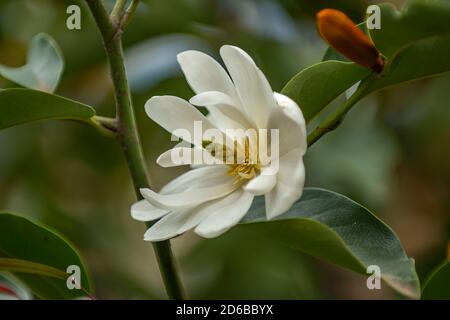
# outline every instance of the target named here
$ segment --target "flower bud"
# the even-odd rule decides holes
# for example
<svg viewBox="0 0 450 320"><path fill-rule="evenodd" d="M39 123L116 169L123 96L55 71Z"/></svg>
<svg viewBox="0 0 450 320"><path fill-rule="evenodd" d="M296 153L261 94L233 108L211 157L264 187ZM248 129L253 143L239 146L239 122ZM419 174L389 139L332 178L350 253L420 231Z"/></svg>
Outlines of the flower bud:
<svg viewBox="0 0 450 320"><path fill-rule="evenodd" d="M379 73L383 70L384 61L379 52L371 40L350 18L340 11L332 9L325 9L318 12L316 17L318 30L323 38L337 51L352 61L364 67L370 68Z"/></svg>

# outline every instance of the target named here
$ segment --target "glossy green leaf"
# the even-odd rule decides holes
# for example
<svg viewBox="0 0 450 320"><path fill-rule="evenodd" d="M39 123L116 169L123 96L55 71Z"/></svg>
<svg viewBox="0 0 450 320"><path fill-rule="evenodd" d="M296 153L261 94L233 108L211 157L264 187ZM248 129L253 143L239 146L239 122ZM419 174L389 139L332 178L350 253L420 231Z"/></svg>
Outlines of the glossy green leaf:
<svg viewBox="0 0 450 320"><path fill-rule="evenodd" d="M282 93L288 96L299 104L305 117L306 121L310 120L324 109L331 102L359 81L367 77L371 74L371 70L360 66L350 61L332 48L329 46L321 62L303 70L293 77L283 88ZM358 25L366 34L365 22Z"/></svg>
<svg viewBox="0 0 450 320"><path fill-rule="evenodd" d="M72 245L66 240L52 231L25 218L9 213L0 213L0 270L8 271L12 272L30 288L38 297L46 299L68 299L75 298L86 295L83 290L69 290L66 285L66 280L69 275L63 277L69 265L76 265L80 267L81 273L81 287L89 293L91 290L88 273L79 255Z"/></svg>
<svg viewBox="0 0 450 320"><path fill-rule="evenodd" d="M422 293L422 299L429 300L450 300L450 261L446 261L436 268L430 275L425 282L424 287Z"/></svg>
<svg viewBox="0 0 450 320"><path fill-rule="evenodd" d="M440 37L446 37L450 35L450 24L448 23L450 18L450 3L447 1L438 1L408 0L399 12L394 5L387 3L380 5L381 13L381 29L377 29L369 30L370 35L376 46L381 52L385 56L390 59L410 45L422 40Z"/></svg>
<svg viewBox="0 0 450 320"><path fill-rule="evenodd" d="M386 64L383 73L373 77L367 85L359 89L355 103L370 93L395 85L441 74L450 71L450 23L450 3L445 1L433 1L409 0L400 12L391 4L381 4L381 30L368 30L376 46L386 58ZM290 80L282 92L296 101L305 112L308 120L321 111L334 99L360 80L367 77L371 70L363 68L351 62L345 62L346 59L329 49L325 55L325 59L336 59L322 62L302 71ZM312 84L308 82L318 80L325 84ZM341 67L343 63L347 64L345 68ZM326 74L322 71L326 69Z"/></svg>
<svg viewBox="0 0 450 320"><path fill-rule="evenodd" d="M450 71L450 59L447 58L450 56L450 35L447 37L427 39L419 42L398 53L392 61L387 64L385 73L372 82L365 90L365 95L398 84L412 81L438 75Z"/></svg>
<svg viewBox="0 0 450 320"><path fill-rule="evenodd" d="M40 33L33 38L30 44L27 57L27 64L18 68L13 68L1 65L0 66L0 75L18 84L27 88L49 92L54 92L59 82L64 66L63 57L61 51L53 38L46 34Z"/></svg>
<svg viewBox="0 0 450 320"><path fill-rule="evenodd" d="M367 266L376 265L380 267L382 279L390 286L406 296L416 299L420 296L420 287L413 260L407 256L394 232L385 224L365 208L345 196L326 190L314 188L306 188L302 197L285 213L270 221L266 221L264 198L258 196L249 212L241 223L243 227L256 230L262 233L276 232L285 236L279 240L290 246L303 252L336 264L362 274L366 274Z"/></svg>
<svg viewBox="0 0 450 320"><path fill-rule="evenodd" d="M282 93L288 96L295 101L301 108L307 122L310 120L329 104L332 101L354 84L368 75L372 71L349 62L333 61L326 61L312 66L303 70L291 79L282 90Z"/></svg>
<svg viewBox="0 0 450 320"><path fill-rule="evenodd" d="M387 59L385 70L365 91L366 94L394 85L441 74L450 71L450 25L450 3L442 1L429 2L417 0L409 0L401 11L397 11L394 6L387 4L381 5L382 26L381 30L371 30L370 34L376 46Z"/></svg>
<svg viewBox="0 0 450 320"><path fill-rule="evenodd" d="M6 89L0 91L0 130L22 124L41 120L52 119L66 119L83 121L95 124L92 119L95 114L95 110L88 106L72 100L40 91L25 89Z"/></svg>

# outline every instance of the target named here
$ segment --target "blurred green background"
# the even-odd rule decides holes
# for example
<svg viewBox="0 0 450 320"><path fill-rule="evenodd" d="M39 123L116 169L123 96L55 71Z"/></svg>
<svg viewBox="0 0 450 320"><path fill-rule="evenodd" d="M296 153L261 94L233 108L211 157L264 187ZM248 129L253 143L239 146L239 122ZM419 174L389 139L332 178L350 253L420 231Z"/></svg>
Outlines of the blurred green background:
<svg viewBox="0 0 450 320"><path fill-rule="evenodd" d="M307 185L326 188L345 194L369 208L396 230L409 256L415 258L420 279L446 256L450 225L450 74L382 91L365 99L352 111L338 130L326 136L309 150L306 157ZM93 275L97 297L104 299L131 298L166 298L151 245L143 241L144 225L130 219L129 208L134 199L130 178L120 149L114 140L102 137L92 128L74 122L58 121L29 124L0 132L0 209L15 211L49 225L70 239L82 252ZM241 47L251 55L266 75L275 91L279 91L292 76L303 68L321 60L326 47L315 29L314 16L319 9L331 6L343 10L356 21L361 21L368 5L378 2L362 0L144 0L124 37L127 64L138 120L148 164L154 185L158 188L186 169L162 169L155 164L156 157L170 147L170 136L144 115L144 102L153 95L167 94L190 98L192 94L176 62L176 53L189 49L198 49L217 57L221 44L233 44ZM261 299L364 299L399 298L390 289L370 291L366 288L366 278L294 251L270 239L237 228L216 239L206 241L189 232L173 241L174 250L190 298ZM83 2L71 0L0 0L0 63L9 66L24 65L29 41L37 33L46 32L56 39L65 56L66 68L57 93L94 106L100 115L114 116L111 85L99 35ZM66 28L66 7L78 3L82 8L82 30L72 32ZM0 88L13 87L12 83L0 78ZM399 6L404 1L389 1Z"/></svg>

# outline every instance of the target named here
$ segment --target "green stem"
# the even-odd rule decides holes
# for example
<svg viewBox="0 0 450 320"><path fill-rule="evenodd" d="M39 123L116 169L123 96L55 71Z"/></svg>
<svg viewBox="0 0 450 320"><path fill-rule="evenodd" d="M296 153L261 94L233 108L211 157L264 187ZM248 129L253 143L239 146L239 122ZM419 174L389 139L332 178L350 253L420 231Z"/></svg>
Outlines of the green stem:
<svg viewBox="0 0 450 320"><path fill-rule="evenodd" d="M150 181L146 169L144 157L136 123L128 81L124 64L124 58L121 38L122 30L117 30L115 24L111 22L110 18L101 0L86 0L99 29L101 33L110 67L111 75L113 81L115 94L118 128L117 135L125 155L132 178L136 195L139 200L143 198L140 193L140 188L150 186ZM183 299L183 292L180 280L176 270L170 242L167 241L153 243L163 281L165 285L168 296L172 299Z"/></svg>
<svg viewBox="0 0 450 320"><path fill-rule="evenodd" d="M357 91L343 104L328 117L309 134L307 138L308 147L310 147L324 135L327 133L332 131L337 128L351 108L366 94L366 90L372 82L377 77L377 73L371 73L368 77L363 80L362 81Z"/></svg>
<svg viewBox="0 0 450 320"><path fill-rule="evenodd" d="M135 12L140 2L140 0L132 0L125 13L120 23L123 27L127 26Z"/></svg>
<svg viewBox="0 0 450 320"><path fill-rule="evenodd" d="M116 0L116 2L113 8L110 16L112 21L115 23L120 20L121 17L124 11L124 8L127 2L127 0Z"/></svg>

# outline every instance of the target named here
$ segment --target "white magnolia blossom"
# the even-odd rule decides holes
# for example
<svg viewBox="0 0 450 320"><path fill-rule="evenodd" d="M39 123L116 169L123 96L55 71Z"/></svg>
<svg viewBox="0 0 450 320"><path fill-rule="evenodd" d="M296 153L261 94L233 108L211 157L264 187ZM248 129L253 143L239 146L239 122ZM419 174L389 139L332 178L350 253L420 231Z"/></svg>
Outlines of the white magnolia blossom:
<svg viewBox="0 0 450 320"><path fill-rule="evenodd" d="M268 163L251 162L230 163L196 166L191 163L191 170L178 177L163 187L159 193L147 188L140 189L144 199L132 205L131 212L133 218L140 221L149 221L159 219L145 234L144 239L150 241L159 241L168 239L195 228L197 234L207 238L219 236L238 223L248 211L255 196L264 195L267 219L271 219L287 211L302 195L305 177L303 158L307 148L305 121L300 109L296 103L286 96L273 92L265 76L247 53L237 47L226 45L221 48L220 53L228 72L221 65L208 55L197 51L186 51L178 54L178 61L189 84L196 94L189 102L175 96L154 96L145 105L147 115L166 130L176 135L176 130L182 129L194 136L194 123L200 121L204 130L209 129L218 129L225 133L225 129L278 129L278 158ZM180 165L173 160L173 154L180 152L200 152L210 157L217 156L204 144L185 136L179 136L195 147L191 149L180 147L167 151L160 156L157 162L164 167ZM206 107L209 116L204 116L194 105ZM226 134L226 140L236 144L237 137ZM237 148L245 149L244 154L249 151L247 146L237 143ZM277 161L277 170L269 169ZM236 159L235 151L231 156Z"/></svg>

